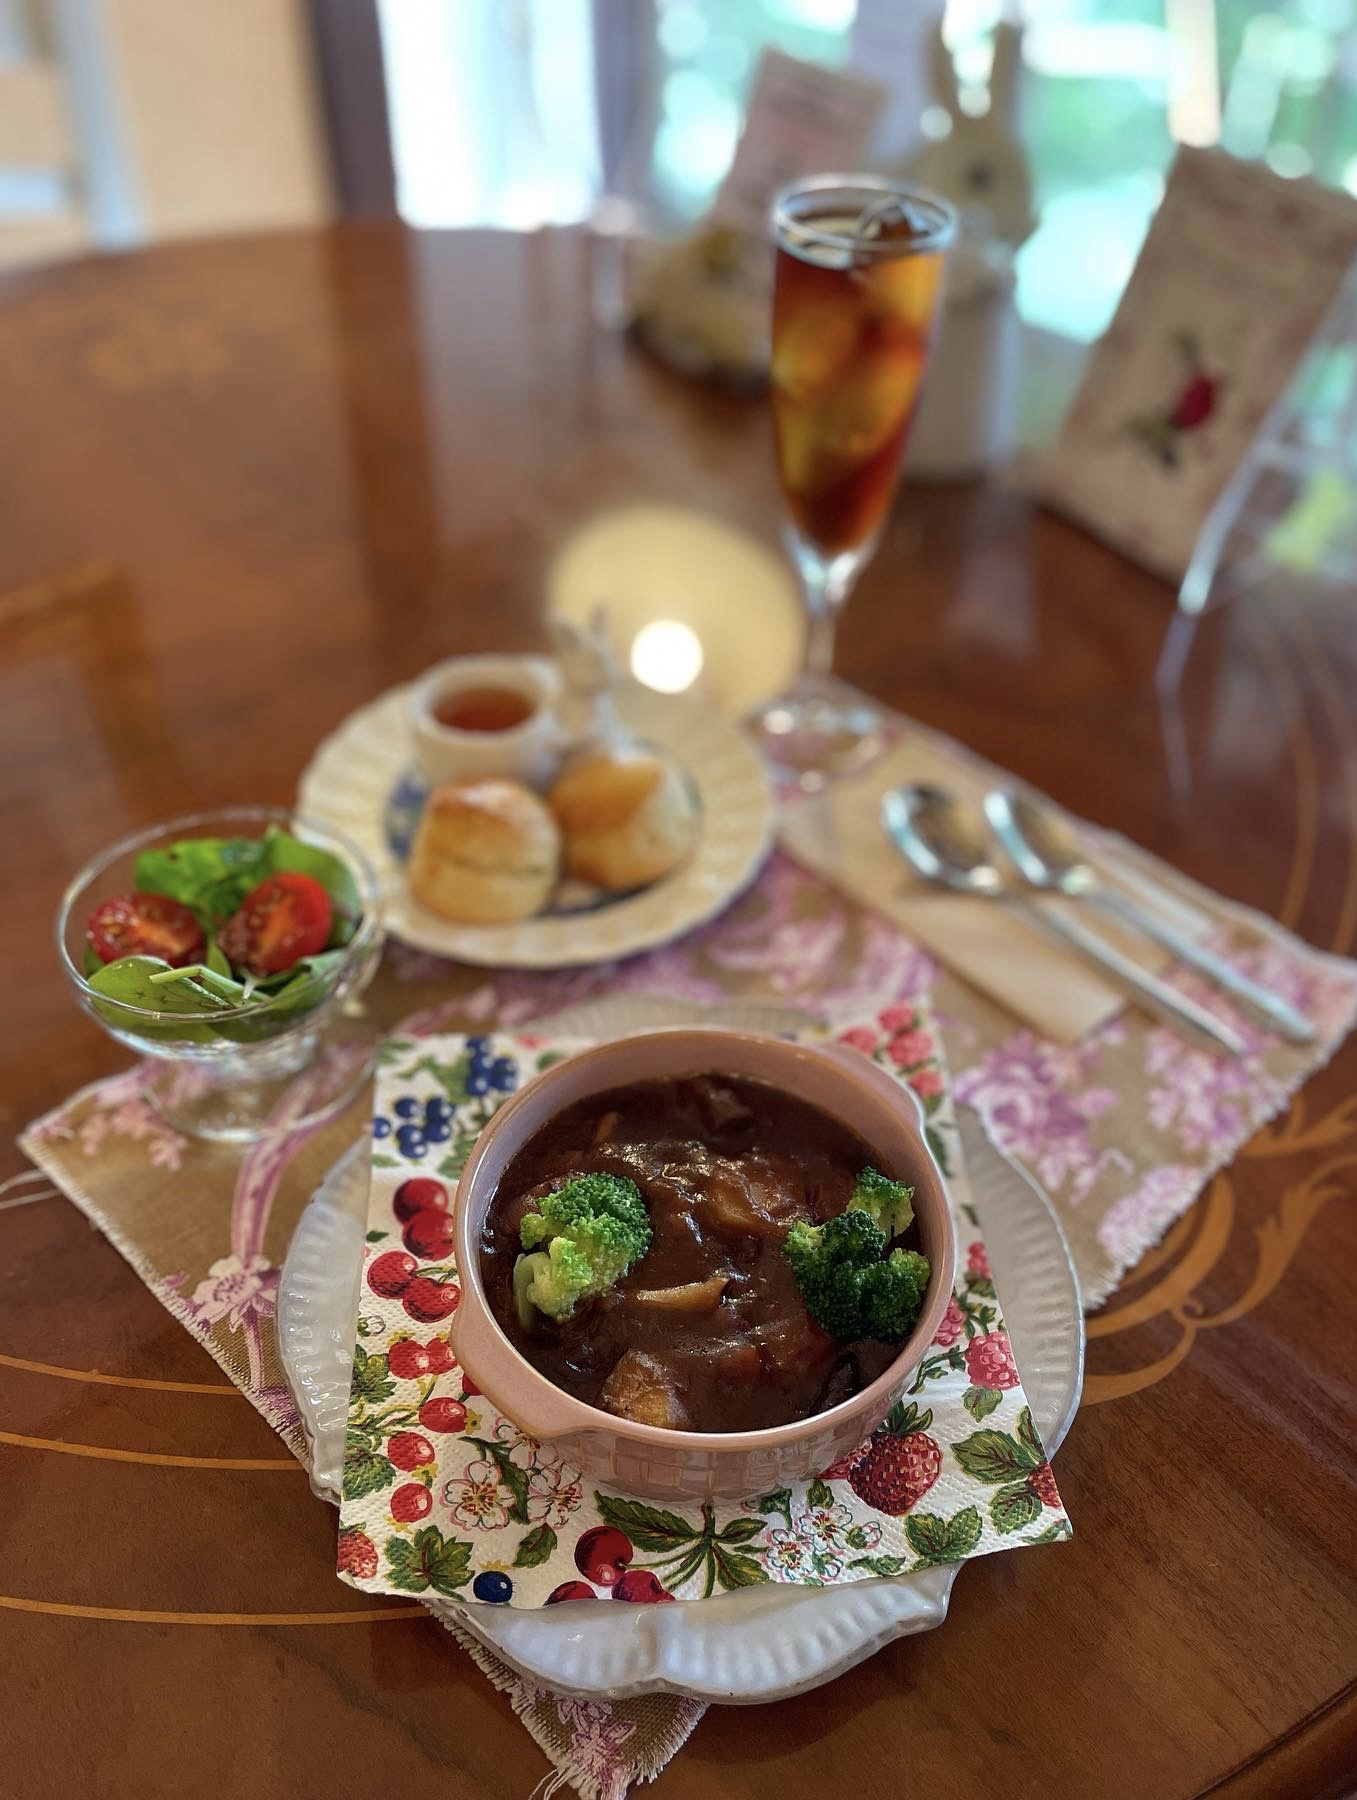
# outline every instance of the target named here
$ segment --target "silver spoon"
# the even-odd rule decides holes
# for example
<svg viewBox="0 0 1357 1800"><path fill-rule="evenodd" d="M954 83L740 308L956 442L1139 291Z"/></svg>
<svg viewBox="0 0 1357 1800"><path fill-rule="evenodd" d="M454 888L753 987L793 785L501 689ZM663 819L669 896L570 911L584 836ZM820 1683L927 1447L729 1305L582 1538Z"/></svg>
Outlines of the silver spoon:
<svg viewBox="0 0 1357 1800"><path fill-rule="evenodd" d="M1178 960L1197 969L1234 997L1271 1029L1297 1043L1314 1043L1317 1034L1311 1022L1284 998L1234 969L1230 964L1106 884L1084 857L1073 834L1056 818L1012 789L993 789L985 796L984 811L1002 847L1029 886L1089 901L1104 912L1163 946Z"/></svg>
<svg viewBox="0 0 1357 1800"><path fill-rule="evenodd" d="M1210 1047L1241 1058L1246 1048L1238 1034L1208 1011L1140 967L1105 940L1068 919L1034 905L1008 883L988 855L989 834L980 808L969 807L945 790L925 784L912 784L884 793L881 804L882 821L888 835L917 873L927 880L959 892L998 901L1042 933L1066 941L1133 990L1149 1012L1209 1043Z"/></svg>

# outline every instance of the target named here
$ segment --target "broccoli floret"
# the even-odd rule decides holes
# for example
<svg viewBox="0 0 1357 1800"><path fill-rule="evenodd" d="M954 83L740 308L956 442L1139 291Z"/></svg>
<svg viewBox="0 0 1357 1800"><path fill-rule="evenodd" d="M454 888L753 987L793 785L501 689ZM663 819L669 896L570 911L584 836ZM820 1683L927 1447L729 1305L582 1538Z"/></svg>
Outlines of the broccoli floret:
<svg viewBox="0 0 1357 1800"><path fill-rule="evenodd" d="M913 1187L884 1175L869 1165L858 1176L849 1205L867 1212L888 1240L904 1233L912 1222L914 1216L912 1207Z"/></svg>
<svg viewBox="0 0 1357 1800"><path fill-rule="evenodd" d="M886 1259L865 1270L861 1286L862 1314L862 1335L890 1342L899 1341L907 1337L918 1317L931 1275L931 1267L926 1257L914 1251L896 1249Z"/></svg>
<svg viewBox="0 0 1357 1800"><path fill-rule="evenodd" d="M567 1238L557 1238L545 1249L520 1256L515 1262L513 1274L514 1299L520 1321L526 1328L531 1326L534 1311L555 1319L565 1318L572 1312L576 1303L590 1288L592 1269L587 1255Z"/></svg>
<svg viewBox="0 0 1357 1800"><path fill-rule="evenodd" d="M861 1284L864 1271L881 1260L886 1245L884 1235L865 1211L853 1207L817 1226L801 1221L791 1227L783 1246L810 1315L833 1336L845 1340L860 1336Z"/></svg>
<svg viewBox="0 0 1357 1800"><path fill-rule="evenodd" d="M799 1221L788 1234L783 1246L808 1311L821 1327L842 1342L865 1337L897 1342L907 1336L916 1319L932 1272L926 1258L913 1251L897 1250L883 1260L887 1237L866 1210L854 1205L819 1226Z"/></svg>
<svg viewBox="0 0 1357 1800"><path fill-rule="evenodd" d="M572 1177L539 1201L537 1209L523 1216L519 1238L527 1255L519 1258L514 1269L514 1294L521 1321L530 1323L532 1308L556 1320L570 1316L579 1300L596 1297L616 1282L649 1248L653 1228L638 1186L628 1178L595 1172Z"/></svg>

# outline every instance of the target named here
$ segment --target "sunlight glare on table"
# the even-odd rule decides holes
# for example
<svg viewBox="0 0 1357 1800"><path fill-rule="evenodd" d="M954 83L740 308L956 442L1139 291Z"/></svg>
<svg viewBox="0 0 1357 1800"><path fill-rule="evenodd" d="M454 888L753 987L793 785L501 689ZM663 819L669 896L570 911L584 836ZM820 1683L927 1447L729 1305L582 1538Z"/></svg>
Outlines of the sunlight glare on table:
<svg viewBox="0 0 1357 1800"><path fill-rule="evenodd" d="M648 505L617 509L595 516L566 541L546 576L547 615L587 626L599 604L606 607L611 645L620 665L657 692L698 694L728 714L741 714L786 688L799 670L804 621L791 572L777 551L732 526L686 507Z"/></svg>

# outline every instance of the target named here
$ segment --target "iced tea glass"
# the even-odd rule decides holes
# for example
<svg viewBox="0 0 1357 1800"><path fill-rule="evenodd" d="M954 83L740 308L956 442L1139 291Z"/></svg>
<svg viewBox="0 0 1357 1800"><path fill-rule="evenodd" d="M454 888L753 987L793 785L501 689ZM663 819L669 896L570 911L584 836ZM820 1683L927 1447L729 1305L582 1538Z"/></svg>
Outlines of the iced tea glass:
<svg viewBox="0 0 1357 1800"><path fill-rule="evenodd" d="M805 672L819 676L831 670L836 621L862 568L874 551L895 485L925 371L954 214L944 202L916 188L874 176L814 176L783 191L773 205L772 226L777 251L773 309L771 387L781 481L790 517L786 535L808 608ZM865 764L880 748L879 723L869 709L813 697L771 705L761 720L772 756L798 771L807 787Z"/></svg>

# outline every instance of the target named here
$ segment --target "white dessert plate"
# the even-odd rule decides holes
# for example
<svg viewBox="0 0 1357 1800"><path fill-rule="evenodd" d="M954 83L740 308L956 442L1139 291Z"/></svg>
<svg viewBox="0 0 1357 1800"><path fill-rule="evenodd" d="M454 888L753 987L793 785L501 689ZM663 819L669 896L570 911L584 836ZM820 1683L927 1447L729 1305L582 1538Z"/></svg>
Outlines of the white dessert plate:
<svg viewBox="0 0 1357 1800"><path fill-rule="evenodd" d="M774 807L766 774L755 748L737 725L689 698L662 696L629 682L616 690L617 715L630 734L670 752L686 772L696 795L700 816L698 840L684 863L666 877L634 893L604 896L595 890L560 898L557 909L528 920L498 925L463 925L444 920L414 899L403 866L426 790L415 769L408 716L410 687L396 687L350 715L316 750L299 785L298 810L304 816L342 828L371 859L383 884L387 931L419 949L477 965L522 968L561 968L625 957L662 944L712 918L754 879L773 845Z"/></svg>
<svg viewBox="0 0 1357 1800"><path fill-rule="evenodd" d="M959 1567L821 1589L769 1584L699 1601L660 1607L617 1607L610 1602L532 1609L451 1603L435 1605L522 1673L564 1692L591 1698L670 1692L716 1703L761 1703L787 1698L833 1679L896 1638L941 1625ZM962 1108L958 1116L966 1170L1027 1398L1048 1453L1053 1456L1073 1421L1082 1383L1085 1340L1081 1293L1063 1232L1042 1190L992 1148L974 1114ZM366 1142L359 1142L334 1167L300 1218L281 1276L277 1323L282 1359L312 1446L312 1485L321 1496L338 1502L368 1183ZM548 1028L564 1036L614 1037L660 1025L696 1023L790 1033L818 1023L802 1012L762 1004L703 1006L620 995L553 1014Z"/></svg>

